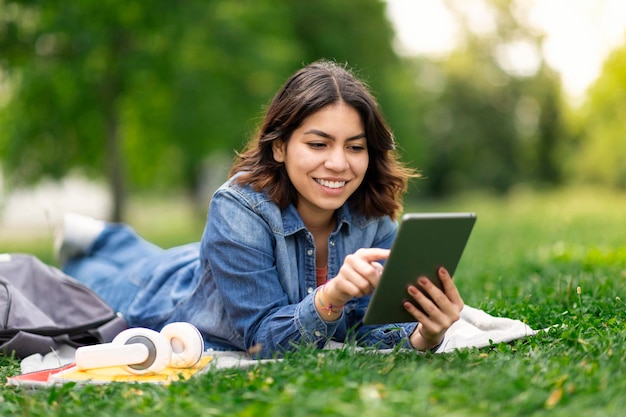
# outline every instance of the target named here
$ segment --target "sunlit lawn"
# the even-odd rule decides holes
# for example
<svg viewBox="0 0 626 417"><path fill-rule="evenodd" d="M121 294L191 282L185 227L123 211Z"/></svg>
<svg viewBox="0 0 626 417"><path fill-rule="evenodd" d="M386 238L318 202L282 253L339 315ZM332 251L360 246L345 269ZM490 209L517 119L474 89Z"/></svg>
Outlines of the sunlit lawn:
<svg viewBox="0 0 626 417"><path fill-rule="evenodd" d="M537 194L520 189L504 200L482 195L471 195L444 202L424 202L407 205L407 211L475 211L479 217L455 279L467 303L493 314L525 320L533 328L560 326L540 336L513 343L443 355L417 355L410 353L375 355L335 351L321 353L306 349L287 356L285 360L250 369L213 371L194 380L165 387L120 385L79 387L70 385L34 392L8 386L0 390L0 415L46 416L57 415L79 415L258 416L388 416L481 416L485 415L622 416L626 409L626 365L621 361L626 352L626 194L588 189ZM191 212L177 207L178 215L167 215L173 207L148 201L149 209L137 201L130 219L141 233L163 245L176 245L199 238L204 219L191 220ZM31 251L51 262L50 243L43 240L9 249ZM15 362L5 359L2 374L16 373Z"/></svg>

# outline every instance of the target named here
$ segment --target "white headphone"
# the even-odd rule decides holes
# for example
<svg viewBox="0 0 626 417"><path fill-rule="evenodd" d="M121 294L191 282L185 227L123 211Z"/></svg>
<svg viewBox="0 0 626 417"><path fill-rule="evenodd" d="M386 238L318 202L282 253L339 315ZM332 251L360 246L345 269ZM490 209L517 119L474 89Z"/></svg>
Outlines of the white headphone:
<svg viewBox="0 0 626 417"><path fill-rule="evenodd" d="M169 323L159 332L143 328L132 328L123 331L116 336L111 343L80 347L76 350L75 359L76 365L79 370L84 370L104 367L121 366L129 372L138 375L150 373L157 373L169 366L176 368L185 368L193 366L201 359L204 349L204 341L198 329L190 323L183 322Z"/></svg>

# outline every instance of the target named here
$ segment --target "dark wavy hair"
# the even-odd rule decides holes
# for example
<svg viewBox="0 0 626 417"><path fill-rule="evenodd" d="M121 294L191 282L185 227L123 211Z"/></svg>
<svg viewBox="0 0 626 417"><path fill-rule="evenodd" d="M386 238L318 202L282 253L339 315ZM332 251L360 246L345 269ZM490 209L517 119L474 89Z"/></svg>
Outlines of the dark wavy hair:
<svg viewBox="0 0 626 417"><path fill-rule="evenodd" d="M343 102L356 110L360 116L365 129L369 158L369 163L363 182L348 201L353 209L367 217L379 217L385 215L395 219L402 208L402 197L407 188L408 179L420 175L399 161L392 133L368 87L345 66L332 61L322 60L303 67L291 76L272 99L257 133L248 143L244 151L238 154L230 172L230 176L242 172L234 181L243 185L251 185L256 191L263 191L282 208L297 202L297 192L289 179L284 164L274 161L272 145L276 140L287 144L293 132L308 116L331 104Z"/></svg>

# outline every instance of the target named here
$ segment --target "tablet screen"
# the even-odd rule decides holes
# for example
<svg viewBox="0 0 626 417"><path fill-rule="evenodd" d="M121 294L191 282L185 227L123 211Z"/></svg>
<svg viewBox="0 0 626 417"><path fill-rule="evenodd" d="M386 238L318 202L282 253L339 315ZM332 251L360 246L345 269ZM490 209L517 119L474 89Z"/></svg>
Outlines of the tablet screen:
<svg viewBox="0 0 626 417"><path fill-rule="evenodd" d="M406 291L409 284L417 285L416 281L418 277L425 276L443 290L436 271L440 266L444 266L453 277L476 219L475 213L407 213L402 217L389 257L386 262L379 284L374 291L363 321L366 324L378 324L408 322L416 321L403 307L403 301L410 301L416 304Z"/></svg>

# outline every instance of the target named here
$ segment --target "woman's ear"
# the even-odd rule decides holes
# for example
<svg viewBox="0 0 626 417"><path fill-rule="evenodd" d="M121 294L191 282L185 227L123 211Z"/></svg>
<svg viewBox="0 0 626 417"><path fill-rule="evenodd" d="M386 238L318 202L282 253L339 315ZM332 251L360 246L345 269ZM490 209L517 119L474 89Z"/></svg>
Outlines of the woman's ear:
<svg viewBox="0 0 626 417"><path fill-rule="evenodd" d="M276 140L272 143L273 156L275 161L281 163L283 163L285 159L285 153L286 143L282 141Z"/></svg>

